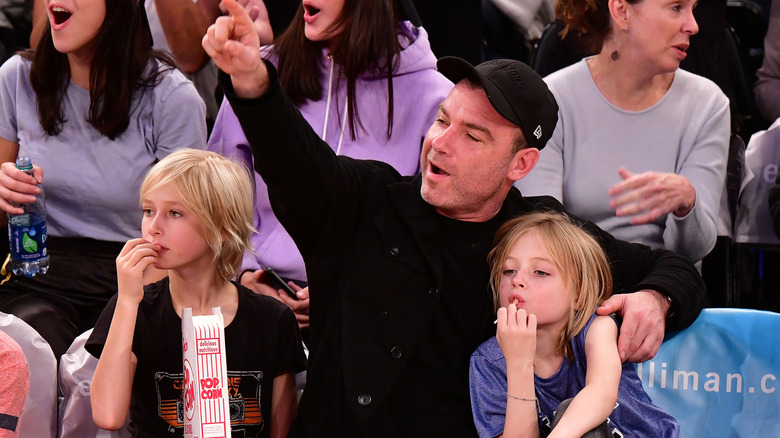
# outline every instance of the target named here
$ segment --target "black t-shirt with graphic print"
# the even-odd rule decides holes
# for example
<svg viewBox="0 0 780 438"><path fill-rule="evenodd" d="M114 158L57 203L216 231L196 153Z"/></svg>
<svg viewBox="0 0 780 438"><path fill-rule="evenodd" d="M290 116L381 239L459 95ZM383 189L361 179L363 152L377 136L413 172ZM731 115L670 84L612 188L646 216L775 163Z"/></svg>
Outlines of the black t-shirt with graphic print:
<svg viewBox="0 0 780 438"><path fill-rule="evenodd" d="M234 283L238 288L239 305L233 321L225 328L225 340L232 436L236 438L255 438L268 437L270 430L270 412L274 377L289 372L296 373L305 369L305 360L296 319L288 307L276 300L254 293L242 286ZM174 310L171 299L168 278L144 287L144 298L139 307L132 349L138 360L134 381L130 413L131 418L130 431L135 437L183 436L182 382L183 378L181 320ZM116 305L116 294L103 311L86 345L86 349L94 356L99 357L104 345Z"/></svg>

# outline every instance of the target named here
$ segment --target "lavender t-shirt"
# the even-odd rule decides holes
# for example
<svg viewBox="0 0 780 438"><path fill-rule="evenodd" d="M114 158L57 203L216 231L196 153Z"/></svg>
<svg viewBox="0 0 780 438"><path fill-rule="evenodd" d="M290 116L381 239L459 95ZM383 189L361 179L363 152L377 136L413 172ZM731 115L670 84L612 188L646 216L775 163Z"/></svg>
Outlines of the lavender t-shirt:
<svg viewBox="0 0 780 438"><path fill-rule="evenodd" d="M100 240L122 242L140 236L141 211L139 207L140 185L145 175L155 162L179 148L205 149L206 143L205 109L203 103L192 84L176 69L163 74L162 80L155 88L136 90L130 113L130 123L127 129L113 141L104 136L87 122L90 100L89 91L70 81L62 107L65 120L60 134L53 136L46 135L39 122L36 97L29 79L30 63L16 54L0 67L0 137L20 145L19 153L30 156L33 163L44 169L43 186L46 198L48 234L61 237L86 237Z"/></svg>

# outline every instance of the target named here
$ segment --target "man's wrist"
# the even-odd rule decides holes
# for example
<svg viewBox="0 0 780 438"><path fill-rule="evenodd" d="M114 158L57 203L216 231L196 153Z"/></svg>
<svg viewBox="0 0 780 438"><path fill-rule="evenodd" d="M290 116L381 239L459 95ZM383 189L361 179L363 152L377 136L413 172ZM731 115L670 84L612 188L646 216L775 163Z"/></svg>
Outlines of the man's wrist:
<svg viewBox="0 0 780 438"><path fill-rule="evenodd" d="M668 302L668 307L666 313L666 319L669 320L675 313L675 308L673 299L669 296L665 296L665 297Z"/></svg>
<svg viewBox="0 0 780 438"><path fill-rule="evenodd" d="M659 306L668 320L674 313L674 303L672 298L657 291L648 289L643 291L650 294L657 299Z"/></svg>
<svg viewBox="0 0 780 438"><path fill-rule="evenodd" d="M259 63L255 69L248 73L231 75L231 81L235 95L244 99L252 99L260 97L268 91L270 81L269 72L264 61L261 58Z"/></svg>

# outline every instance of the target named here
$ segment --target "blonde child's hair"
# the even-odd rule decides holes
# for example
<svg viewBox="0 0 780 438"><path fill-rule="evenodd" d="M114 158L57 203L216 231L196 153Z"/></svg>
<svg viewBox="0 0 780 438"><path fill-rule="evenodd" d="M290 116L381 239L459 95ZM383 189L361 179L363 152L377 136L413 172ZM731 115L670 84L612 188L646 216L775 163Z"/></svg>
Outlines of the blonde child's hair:
<svg viewBox="0 0 780 438"><path fill-rule="evenodd" d="M204 225L206 241L214 253L214 259L219 275L228 282L235 276L240 266L245 250L252 250L250 240L253 231L254 205L253 184L246 168L214 152L192 149L179 149L161 160L148 172L141 186L140 199L163 186L170 183L183 204L193 212Z"/></svg>
<svg viewBox="0 0 780 438"><path fill-rule="evenodd" d="M574 293L567 323L560 335L558 351L571 361L573 357L570 344L571 339L584 328L597 306L611 295L612 279L608 262L601 247L592 236L575 224L566 216L560 213L532 213L509 220L499 228L494 240L494 248L489 255L491 287L493 291L495 310L500 307L499 291L504 263L512 248L519 238L531 231L537 232L563 278L565 287Z"/></svg>

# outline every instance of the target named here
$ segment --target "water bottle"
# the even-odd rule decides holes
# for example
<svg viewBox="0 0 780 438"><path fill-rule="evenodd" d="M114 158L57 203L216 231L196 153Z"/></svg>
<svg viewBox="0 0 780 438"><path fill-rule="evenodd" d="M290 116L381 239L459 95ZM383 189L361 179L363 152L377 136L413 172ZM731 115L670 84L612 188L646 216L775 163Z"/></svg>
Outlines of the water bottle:
<svg viewBox="0 0 780 438"><path fill-rule="evenodd" d="M21 214L8 214L8 222L10 253L10 260L7 268L16 275L24 275L28 277L32 277L38 274L45 274L49 267L49 257L47 246L46 214L43 190L33 203L18 205L25 211ZM16 161L17 168L31 175L33 169L31 159L26 156L19 156Z"/></svg>

